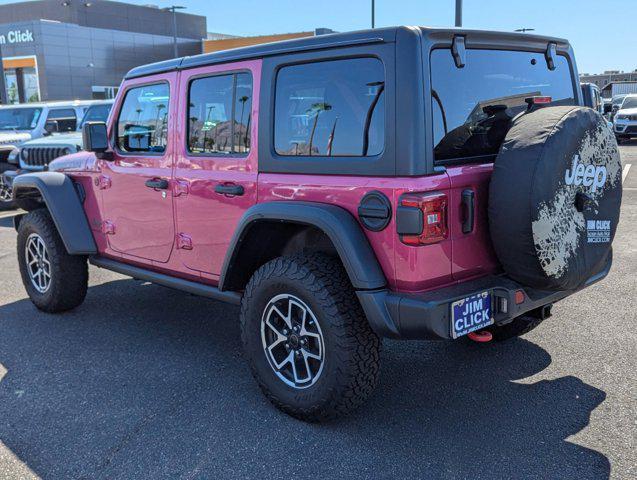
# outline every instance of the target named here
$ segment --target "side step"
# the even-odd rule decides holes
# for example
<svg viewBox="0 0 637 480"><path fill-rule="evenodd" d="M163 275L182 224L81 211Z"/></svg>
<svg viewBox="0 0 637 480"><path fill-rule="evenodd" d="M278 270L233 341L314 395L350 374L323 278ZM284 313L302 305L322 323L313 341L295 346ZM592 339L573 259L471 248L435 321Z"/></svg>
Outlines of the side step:
<svg viewBox="0 0 637 480"><path fill-rule="evenodd" d="M157 284L196 295L232 304L239 305L241 300L241 295L236 292L226 291L221 291L216 287L195 282L155 272L106 258L93 256L89 258L89 263L97 267L113 271L128 276Z"/></svg>

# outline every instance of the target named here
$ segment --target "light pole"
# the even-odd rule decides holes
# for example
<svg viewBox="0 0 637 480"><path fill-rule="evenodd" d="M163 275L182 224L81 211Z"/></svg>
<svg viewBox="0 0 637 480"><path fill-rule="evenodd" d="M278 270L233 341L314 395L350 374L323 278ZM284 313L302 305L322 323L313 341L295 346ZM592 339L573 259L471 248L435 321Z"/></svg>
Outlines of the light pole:
<svg viewBox="0 0 637 480"><path fill-rule="evenodd" d="M172 12L173 16L173 36L174 58L178 57L177 31L177 22L176 11L187 8L183 6L173 5L173 6L165 8L162 10Z"/></svg>
<svg viewBox="0 0 637 480"><path fill-rule="evenodd" d="M2 53L0 46L0 104L6 105L8 102L5 78Z"/></svg>
<svg viewBox="0 0 637 480"><path fill-rule="evenodd" d="M374 29L375 27L375 0L371 0L371 28Z"/></svg>
<svg viewBox="0 0 637 480"><path fill-rule="evenodd" d="M463 0L456 0L455 17L455 26L458 27L462 27L462 12Z"/></svg>

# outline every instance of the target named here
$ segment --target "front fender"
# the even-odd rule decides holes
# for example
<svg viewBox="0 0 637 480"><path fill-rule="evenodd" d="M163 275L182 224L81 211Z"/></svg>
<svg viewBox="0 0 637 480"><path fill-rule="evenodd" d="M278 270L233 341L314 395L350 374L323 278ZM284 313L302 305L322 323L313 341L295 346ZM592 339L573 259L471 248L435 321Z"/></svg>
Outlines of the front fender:
<svg viewBox="0 0 637 480"><path fill-rule="evenodd" d="M33 200L40 199L44 203L51 216L68 253L72 255L89 255L97 253L97 248L78 193L71 179L62 173L52 172L39 172L21 175L16 177L13 182L13 196L18 206L26 210L32 210L40 203Z"/></svg>

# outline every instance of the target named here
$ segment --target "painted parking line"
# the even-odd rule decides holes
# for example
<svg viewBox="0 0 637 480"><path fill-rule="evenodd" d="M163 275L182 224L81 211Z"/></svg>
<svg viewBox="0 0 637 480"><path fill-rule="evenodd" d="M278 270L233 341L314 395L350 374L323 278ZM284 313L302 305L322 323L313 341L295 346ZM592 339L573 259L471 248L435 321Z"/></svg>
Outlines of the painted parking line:
<svg viewBox="0 0 637 480"><path fill-rule="evenodd" d="M0 219L9 218L24 212L18 211L10 211L12 212L8 212L0 213Z"/></svg>
<svg viewBox="0 0 637 480"><path fill-rule="evenodd" d="M622 183L624 183L627 177L627 176L632 164L628 164L627 162L624 167L622 173Z"/></svg>

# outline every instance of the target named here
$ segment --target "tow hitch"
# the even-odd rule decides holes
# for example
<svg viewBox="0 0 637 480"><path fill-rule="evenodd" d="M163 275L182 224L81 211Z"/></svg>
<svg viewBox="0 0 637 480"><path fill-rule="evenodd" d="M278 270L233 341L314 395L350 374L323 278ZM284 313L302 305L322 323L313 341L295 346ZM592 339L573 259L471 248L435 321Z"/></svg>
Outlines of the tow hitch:
<svg viewBox="0 0 637 480"><path fill-rule="evenodd" d="M493 337L492 333L486 330L482 330L478 331L472 332L467 335L470 340L480 343L485 343L491 341Z"/></svg>

